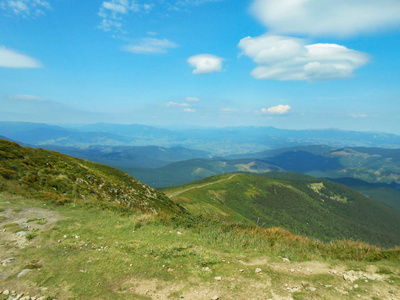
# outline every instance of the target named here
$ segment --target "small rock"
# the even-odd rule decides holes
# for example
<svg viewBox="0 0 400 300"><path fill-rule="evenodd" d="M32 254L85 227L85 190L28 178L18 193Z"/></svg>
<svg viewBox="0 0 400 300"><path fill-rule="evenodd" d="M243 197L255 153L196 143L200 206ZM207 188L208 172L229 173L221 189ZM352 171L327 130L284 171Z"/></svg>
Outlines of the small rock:
<svg viewBox="0 0 400 300"><path fill-rule="evenodd" d="M355 284L354 287L356 289L359 287L358 284Z"/></svg>
<svg viewBox="0 0 400 300"><path fill-rule="evenodd" d="M31 269L23 269L19 274L18 272L17 278L21 277L22 276L31 271Z"/></svg>
<svg viewBox="0 0 400 300"><path fill-rule="evenodd" d="M244 272L244 270L243 269L239 269L239 272Z"/></svg>
<svg viewBox="0 0 400 300"><path fill-rule="evenodd" d="M307 282L302 281L301 284L304 288L306 288L310 286L311 285Z"/></svg>
<svg viewBox="0 0 400 300"><path fill-rule="evenodd" d="M75 235L75 238L78 239L81 237L79 235Z"/></svg>
<svg viewBox="0 0 400 300"><path fill-rule="evenodd" d="M291 261L287 258L282 258L282 261L286 262L290 262Z"/></svg>
<svg viewBox="0 0 400 300"><path fill-rule="evenodd" d="M9 295L10 293L10 291L8 290L4 290L2 294L5 295Z"/></svg>
<svg viewBox="0 0 400 300"><path fill-rule="evenodd" d="M223 279L219 276L217 277L215 277L216 282L217 281L221 281Z"/></svg>
<svg viewBox="0 0 400 300"><path fill-rule="evenodd" d="M177 231L178 236L179 235L181 235L183 234L179 231Z"/></svg>
<svg viewBox="0 0 400 300"><path fill-rule="evenodd" d="M216 295L211 298L213 300L219 300L219 296Z"/></svg>
<svg viewBox="0 0 400 300"><path fill-rule="evenodd" d="M317 291L316 290L316 288L311 286L307 287L306 286L306 290L313 292Z"/></svg>
<svg viewBox="0 0 400 300"><path fill-rule="evenodd" d="M262 271L261 268L256 268L255 271L256 273L260 273Z"/></svg>
<svg viewBox="0 0 400 300"><path fill-rule="evenodd" d="M292 268L292 269L289 270L293 273L294 271L295 273L295 269Z"/></svg>

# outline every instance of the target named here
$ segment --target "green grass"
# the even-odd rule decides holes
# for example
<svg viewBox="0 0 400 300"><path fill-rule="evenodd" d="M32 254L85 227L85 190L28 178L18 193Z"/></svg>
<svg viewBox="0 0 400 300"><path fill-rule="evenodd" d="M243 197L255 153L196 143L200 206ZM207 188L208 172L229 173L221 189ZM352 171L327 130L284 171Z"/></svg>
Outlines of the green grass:
<svg viewBox="0 0 400 300"><path fill-rule="evenodd" d="M34 222L40 225L43 225L47 223L47 220L44 218L31 218L27 220L27 223L32 222Z"/></svg>
<svg viewBox="0 0 400 300"><path fill-rule="evenodd" d="M290 178L271 178L258 175L242 174L226 174L208 178L183 186L168 188L162 190L167 194L176 195L173 200L193 214L227 221L261 225L265 227L282 227L294 233L319 239L326 242L339 239L358 240L385 247L392 247L400 245L400 211L391 209L372 200L342 185L311 177ZM373 224L370 220L374 220Z"/></svg>
<svg viewBox="0 0 400 300"><path fill-rule="evenodd" d="M0 286L12 286L23 283L34 287L32 293L43 295L40 288L48 288L44 295L63 299L69 298L82 299L148 299L141 291L135 290L138 286L155 284L154 289L165 293L175 299L186 293L191 289L202 289L216 285L214 277L222 276L226 295L244 295L249 293L250 284L263 285L266 278L271 278L271 286L277 293L281 293L282 286L287 282L300 282L305 279L298 275L274 270L269 265L242 265L239 260L250 263L255 259L266 258L273 263L281 263L281 257L286 257L293 261L305 262L310 261L322 261L333 265L353 263L353 267L378 264L383 271L387 265L396 272L400 271L399 255L386 256L383 251L375 247L343 241L329 244L296 236L281 229L265 229L252 225L241 225L199 217L161 214L155 215L136 213L130 215L106 209L90 207L80 204L59 206L50 204L44 206L42 202L10 196L12 203L0 202L0 207L19 208L23 211L27 207L45 208L57 212L62 218L49 229L41 231L35 238L30 241L31 245L16 252L17 258L16 273L23 269L33 270L17 280L14 275L5 278ZM322 284L336 284L343 279L329 274L309 275L307 279L312 285ZM254 272L256 267L261 267L263 272L262 278ZM227 287L225 281L235 276L233 283ZM302 291L298 297L306 297L310 292ZM321 289L322 296L330 291ZM8 197L0 194L0 201ZM204 271L207 266L211 271ZM245 269L242 274L238 269ZM166 287L174 287L171 291Z"/></svg>
<svg viewBox="0 0 400 300"><path fill-rule="evenodd" d="M6 224L1 227L9 232L16 233L18 232L23 231L24 231L24 229L20 227L17 223L8 223L10 224Z"/></svg>

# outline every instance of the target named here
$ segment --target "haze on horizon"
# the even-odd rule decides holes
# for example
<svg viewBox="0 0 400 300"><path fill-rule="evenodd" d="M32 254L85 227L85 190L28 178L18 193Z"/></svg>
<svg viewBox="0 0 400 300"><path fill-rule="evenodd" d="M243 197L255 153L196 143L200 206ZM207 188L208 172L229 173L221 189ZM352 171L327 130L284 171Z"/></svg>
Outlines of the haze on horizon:
<svg viewBox="0 0 400 300"><path fill-rule="evenodd" d="M0 0L0 121L20 121L53 123L95 123L99 122L169 126L174 125L197 126L271 126L290 129L331 128L364 131L379 131L400 134L400 59L400 2L396 0L344 0L330 1L306 0L253 0L239 1L217 0L178 0L168 1L146 0L71 1L43 0Z"/></svg>

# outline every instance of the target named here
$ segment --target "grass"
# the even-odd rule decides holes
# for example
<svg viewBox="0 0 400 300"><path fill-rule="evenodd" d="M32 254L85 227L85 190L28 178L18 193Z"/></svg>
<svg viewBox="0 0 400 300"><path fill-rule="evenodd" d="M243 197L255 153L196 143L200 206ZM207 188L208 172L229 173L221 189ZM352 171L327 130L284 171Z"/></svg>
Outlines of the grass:
<svg viewBox="0 0 400 300"><path fill-rule="evenodd" d="M40 225L43 225L47 223L47 220L44 218L31 218L27 220L27 223L32 222L34 222Z"/></svg>
<svg viewBox="0 0 400 300"><path fill-rule="evenodd" d="M284 284L300 283L304 278L297 274L290 274L274 269L268 265L251 265L252 261L263 257L274 264L281 264L281 257L286 257L293 261L304 261L315 260L327 262L332 265L352 263L354 267L369 264L376 259L380 269L390 268L399 272L400 268L399 260L395 256L386 258L378 248L344 242L333 244L326 244L313 240L295 236L283 229L266 229L187 216L158 215L134 213L129 215L111 210L94 208L80 204L59 206L32 200L14 197L10 203L0 202L2 208L19 208L23 211L27 207L43 208L57 212L63 218L49 229L33 233L37 236L30 241L30 246L17 251L16 273L25 268L32 269L30 273L16 280L15 276L9 276L0 284L0 288L17 286L21 284L32 287L31 294L43 295L42 288L48 288L44 295L64 299L68 298L83 299L149 299L162 294L175 299L194 290L204 294L206 290L227 296L244 295L252 295L256 298L264 293L271 298L271 288L278 294L285 295ZM324 284L337 284L343 279L330 275L315 275L306 277L311 285ZM304 290L295 296L305 300L310 292ZM321 296L332 293L327 289L317 288ZM356 248L352 251L343 251L343 244ZM254 272L256 266L263 269L262 275ZM221 284L215 281L216 276L222 276ZM145 289L150 289L153 294L145 295ZM0 194L0 201L8 198L4 194ZM247 261L250 265L243 265L240 261ZM398 279L396 274L389 275ZM16 228L16 224L7 227ZM244 270L241 274L238 269Z"/></svg>
<svg viewBox="0 0 400 300"><path fill-rule="evenodd" d="M1 227L9 232L14 233L15 233L19 232L24 230L24 229L20 227L17 223L8 223L10 224L6 224Z"/></svg>

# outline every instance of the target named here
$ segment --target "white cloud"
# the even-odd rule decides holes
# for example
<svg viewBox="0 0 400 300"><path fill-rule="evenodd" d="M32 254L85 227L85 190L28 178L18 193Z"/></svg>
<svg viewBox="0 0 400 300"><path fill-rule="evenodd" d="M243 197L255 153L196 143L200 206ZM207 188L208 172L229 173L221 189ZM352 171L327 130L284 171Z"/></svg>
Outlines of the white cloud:
<svg viewBox="0 0 400 300"><path fill-rule="evenodd" d="M347 115L353 118L365 118L369 116L367 114L359 113L354 113Z"/></svg>
<svg viewBox="0 0 400 300"><path fill-rule="evenodd" d="M184 111L187 112L196 112L196 110L191 108L185 108Z"/></svg>
<svg viewBox="0 0 400 300"><path fill-rule="evenodd" d="M193 97L187 97L186 96L185 101L190 102L198 102L201 100L199 98Z"/></svg>
<svg viewBox="0 0 400 300"><path fill-rule="evenodd" d="M288 113L291 109L292 108L288 105L279 105L277 106L276 106L268 108L262 108L260 112L262 114L284 114Z"/></svg>
<svg viewBox="0 0 400 300"><path fill-rule="evenodd" d="M14 50L12 50L8 49L3 46L0 46L0 67L13 68L39 68L43 67L42 63L39 61L24 54L22 54Z"/></svg>
<svg viewBox="0 0 400 300"><path fill-rule="evenodd" d="M220 72L222 69L222 64L223 58L221 58L217 56L209 54L199 54L188 58L188 62L191 66L195 68L193 71L193 74L206 74Z"/></svg>
<svg viewBox="0 0 400 300"><path fill-rule="evenodd" d="M299 81L304 80L313 81L330 80L351 77L356 69L364 65L368 62L368 56L364 53L349 49L343 46L335 44L315 44L307 45L306 40L297 38L281 36L276 36L267 34L257 37L247 37L241 40L238 46L242 50L244 54L250 57L258 66L251 73L256 79L289 80Z"/></svg>
<svg viewBox="0 0 400 300"><path fill-rule="evenodd" d="M182 103L170 102L165 105L171 107L172 107L176 106L174 107L178 106L183 107L187 107L190 105L187 103Z"/></svg>
<svg viewBox="0 0 400 300"><path fill-rule="evenodd" d="M49 2L44 0L4 0L0 2L0 8L6 11L6 12L25 17L32 16L39 16L45 14L45 10L51 9Z"/></svg>
<svg viewBox="0 0 400 300"><path fill-rule="evenodd" d="M44 102L48 101L48 100L44 98L31 95L20 94L16 94L14 95L10 95L7 97L13 100L25 101L36 102Z"/></svg>
<svg viewBox="0 0 400 300"><path fill-rule="evenodd" d="M177 6L198 6L207 3L211 3L225 1L223 0L178 0L176 3Z"/></svg>
<svg viewBox="0 0 400 300"><path fill-rule="evenodd" d="M127 15L130 11L137 12L142 10L147 11L152 7L148 5L142 5L136 4L135 0L112 0L110 1L104 1L99 9L98 16L102 18L101 22L98 28L104 30L105 32L114 31L122 31L123 24L122 20L124 15Z"/></svg>
<svg viewBox="0 0 400 300"><path fill-rule="evenodd" d="M130 8L126 5L120 4L113 2L103 2L102 5L103 8L109 10L110 10L116 13L120 13L124 14L126 13L128 8Z"/></svg>
<svg viewBox="0 0 400 300"><path fill-rule="evenodd" d="M145 39L140 40L137 44L127 45L122 48L123 50L139 54L157 54L166 53L168 49L177 47L179 46L175 43L166 39L147 38L143 38Z"/></svg>
<svg viewBox="0 0 400 300"><path fill-rule="evenodd" d="M334 1L322 0L254 0L251 11L270 31L280 34L302 34L314 36L322 36L326 35L337 36L346 36L383 29L396 26L400 24L400 0L336 0Z"/></svg>

